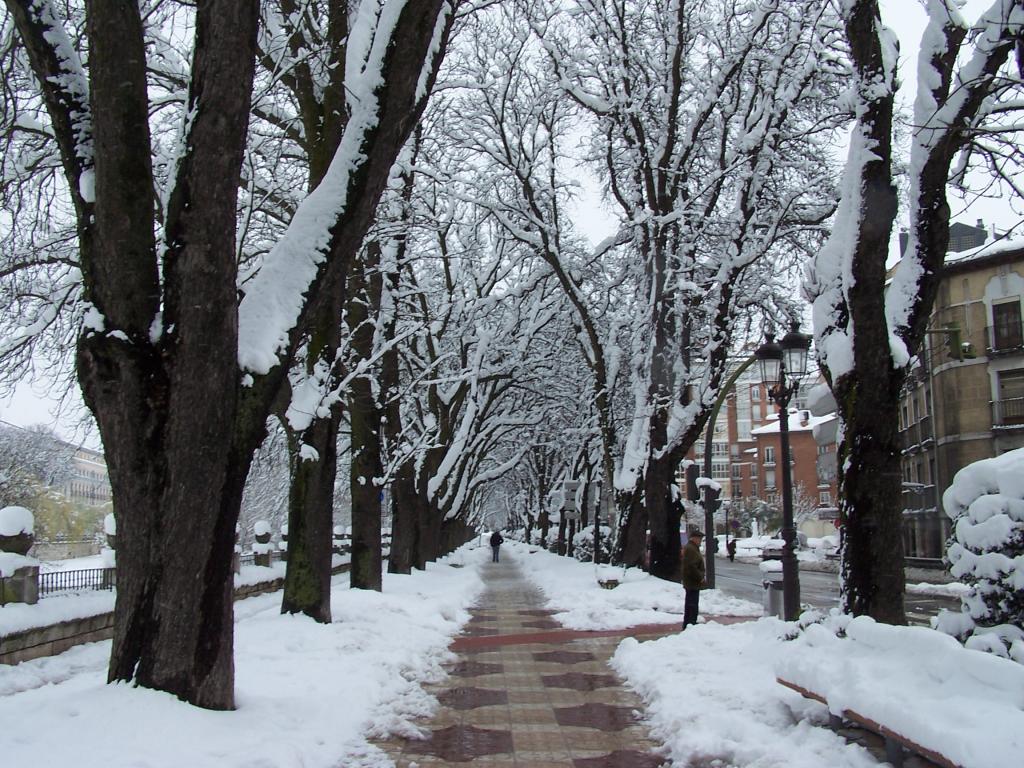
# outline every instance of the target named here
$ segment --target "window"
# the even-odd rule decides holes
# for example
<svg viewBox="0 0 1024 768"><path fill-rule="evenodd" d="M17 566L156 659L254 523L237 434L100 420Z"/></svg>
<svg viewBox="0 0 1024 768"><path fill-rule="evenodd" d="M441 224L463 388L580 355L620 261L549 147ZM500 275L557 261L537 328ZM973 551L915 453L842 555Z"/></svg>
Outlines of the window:
<svg viewBox="0 0 1024 768"><path fill-rule="evenodd" d="M775 450L773 446L765 446L764 451L764 456L763 461L766 466L775 464Z"/></svg>
<svg viewBox="0 0 1024 768"><path fill-rule="evenodd" d="M742 478L742 464L736 463L731 465L731 476L734 480L738 480Z"/></svg>
<svg viewBox="0 0 1024 768"><path fill-rule="evenodd" d="M822 506L830 506L832 502L831 491L819 491L819 504Z"/></svg>
<svg viewBox="0 0 1024 768"><path fill-rule="evenodd" d="M766 469L765 474L765 488L776 488L775 477L775 473L774 469Z"/></svg>
<svg viewBox="0 0 1024 768"><path fill-rule="evenodd" d="M756 478L758 475L758 466L756 462L750 464L750 474L752 478Z"/></svg>
<svg viewBox="0 0 1024 768"><path fill-rule="evenodd" d="M910 425L908 405L904 402L901 407L900 416L901 414L901 421L900 428L903 429L907 428Z"/></svg>
<svg viewBox="0 0 1024 768"><path fill-rule="evenodd" d="M1024 334L1022 334L1020 302L1017 297L1012 300L992 305L993 326L992 341L992 348L996 350L1011 349L1024 346Z"/></svg>
<svg viewBox="0 0 1024 768"><path fill-rule="evenodd" d="M721 479L727 479L729 476L729 464L724 462L712 462L712 479L720 480Z"/></svg>
<svg viewBox="0 0 1024 768"><path fill-rule="evenodd" d="M920 399L916 393L911 395L911 402L913 413L914 423L918 422L921 418L920 407Z"/></svg>
<svg viewBox="0 0 1024 768"><path fill-rule="evenodd" d="M751 481L751 494L754 498L758 496L759 488L757 481Z"/></svg>
<svg viewBox="0 0 1024 768"><path fill-rule="evenodd" d="M750 392L751 400L754 401L759 402L761 398L760 395L760 386L751 386Z"/></svg>

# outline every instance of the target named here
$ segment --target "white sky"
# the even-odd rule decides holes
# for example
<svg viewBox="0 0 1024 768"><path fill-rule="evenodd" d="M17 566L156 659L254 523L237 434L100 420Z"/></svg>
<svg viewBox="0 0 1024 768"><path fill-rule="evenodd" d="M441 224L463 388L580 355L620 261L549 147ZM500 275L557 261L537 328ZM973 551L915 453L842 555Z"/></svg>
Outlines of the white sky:
<svg viewBox="0 0 1024 768"><path fill-rule="evenodd" d="M54 398L50 397L48 381L21 381L11 397L0 397L0 420L23 426L42 423L50 426L67 439L77 442L97 443L95 436L81 430L81 414L85 410L76 391L60 410ZM902 84L900 98L908 110L912 104L912 95L916 81L916 56L925 22L925 16L920 0L881 0L884 22L896 32L901 44L900 77ZM595 184L585 184L573 213L577 224L584 235L595 244L612 233L614 220L604 209ZM1006 201L986 200L975 202L966 210L964 204L951 200L953 219L972 224L981 217L990 229L993 224L1001 231L1016 226L1020 220ZM992 0L965 0L964 15L973 20L992 4ZM899 226L896 226L892 251L898 253L895 244ZM907 223L902 219L897 225Z"/></svg>

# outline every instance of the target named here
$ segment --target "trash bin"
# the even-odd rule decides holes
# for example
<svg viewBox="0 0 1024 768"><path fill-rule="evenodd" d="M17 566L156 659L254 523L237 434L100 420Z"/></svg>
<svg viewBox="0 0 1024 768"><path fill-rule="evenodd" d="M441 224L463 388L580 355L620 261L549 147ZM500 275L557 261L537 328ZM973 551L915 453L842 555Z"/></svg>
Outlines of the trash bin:
<svg viewBox="0 0 1024 768"><path fill-rule="evenodd" d="M783 581L783 574L777 570L762 573L764 590L763 597L763 611L765 616L775 616L780 619L784 616Z"/></svg>

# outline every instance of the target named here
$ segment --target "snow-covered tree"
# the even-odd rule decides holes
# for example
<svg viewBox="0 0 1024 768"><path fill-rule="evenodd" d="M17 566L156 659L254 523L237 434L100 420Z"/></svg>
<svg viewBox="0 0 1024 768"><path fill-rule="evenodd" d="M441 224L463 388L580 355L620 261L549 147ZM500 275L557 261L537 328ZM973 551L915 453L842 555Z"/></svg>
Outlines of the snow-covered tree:
<svg viewBox="0 0 1024 768"><path fill-rule="evenodd" d="M962 612L942 611L937 620L937 627L966 641L968 647L992 652L1024 664L1024 449L1017 449L995 458L982 460L969 465L958 472L943 498L944 509L953 521L953 533L947 555L952 576L970 586L970 591L962 599Z"/></svg>
<svg viewBox="0 0 1024 768"><path fill-rule="evenodd" d="M47 0L9 0L6 5L34 76L34 86L60 157L62 195L77 238L77 271L68 271L82 322L77 331L77 375L106 447L119 531L119 584L109 677L171 692L187 701L211 708L233 707L231 551L244 481L270 412L313 319L343 277L371 222L394 160L424 106L445 48L455 8L447 0L332 2L325 9L334 19L351 13L337 105L348 114L344 132L321 183L295 208L285 231L246 274L238 273L237 209L253 94L259 5L228 0L205 0L186 10L158 3L153 10L134 3L87 5L85 16L71 3L73 19ZM188 23L175 27L185 73L175 138L163 146L151 124L150 65L174 52L169 47L148 45L147 29L160 26L160 12L185 14Z"/></svg>
<svg viewBox="0 0 1024 768"><path fill-rule="evenodd" d="M840 5L855 73L848 104L855 120L842 187L842 198L829 240L815 257L806 287L814 303L814 324L819 361L835 397L843 424L838 456L841 518L843 522L842 568L844 610L894 624L905 624L901 492L898 405L911 358L920 350L948 246L950 209L946 191L951 179L961 179L975 158L984 158L999 176L1013 175L1015 154L1002 151L1019 136L1020 76L1008 64L1024 22L1024 4L1017 0L996 0L974 25L964 20L957 0L929 0L925 5L929 20L920 49L909 171L909 241L907 251L891 278L886 271L889 242L899 203L893 177L893 117L899 46L894 33L883 25L877 0L851 0Z"/></svg>

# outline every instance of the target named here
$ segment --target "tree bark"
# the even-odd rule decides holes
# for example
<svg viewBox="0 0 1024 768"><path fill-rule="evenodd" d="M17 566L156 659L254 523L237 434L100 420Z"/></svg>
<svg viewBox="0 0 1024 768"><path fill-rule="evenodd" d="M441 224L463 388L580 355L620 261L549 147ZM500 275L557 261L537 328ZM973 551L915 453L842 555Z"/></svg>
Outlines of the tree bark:
<svg viewBox="0 0 1024 768"><path fill-rule="evenodd" d="M351 588L382 590L381 489L377 482L382 474L381 459L381 430L382 416L371 381L372 368L352 378L349 387L349 418L351 430L351 473L352 533ZM350 331L353 367L370 360L373 354L375 325L372 316L372 275L378 270L380 262L380 246L373 240L354 262L350 280L350 298L346 311L346 320Z"/></svg>

